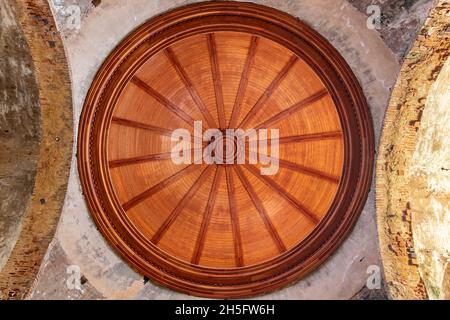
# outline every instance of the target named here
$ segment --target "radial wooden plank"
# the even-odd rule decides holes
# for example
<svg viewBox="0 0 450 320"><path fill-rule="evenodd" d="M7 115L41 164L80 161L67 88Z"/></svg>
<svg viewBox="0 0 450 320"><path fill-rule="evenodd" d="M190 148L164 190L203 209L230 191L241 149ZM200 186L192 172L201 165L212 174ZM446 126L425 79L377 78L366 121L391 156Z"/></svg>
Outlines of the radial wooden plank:
<svg viewBox="0 0 450 320"><path fill-rule="evenodd" d="M307 106L319 100L328 94L327 90L322 90L315 94L314 94L283 111L273 116L262 123L256 126L255 129L268 128L274 125L274 124L287 118L294 113Z"/></svg>
<svg viewBox="0 0 450 320"><path fill-rule="evenodd" d="M257 102L248 112L244 118L237 127L241 128L245 128L247 124L255 115L259 110L267 101L272 94L278 87L283 80L298 60L298 56L292 55L289 60L273 81L271 83L260 98L259 98Z"/></svg>
<svg viewBox="0 0 450 320"><path fill-rule="evenodd" d="M259 37L251 37L251 39L246 61L239 84L238 92L237 93L230 120L229 125L230 128L234 128L237 124L237 120L240 112L242 103L246 90L248 84L249 76L254 60L259 41Z"/></svg>
<svg viewBox="0 0 450 320"><path fill-rule="evenodd" d="M217 167L216 171L213 184L211 190L200 230L195 248L194 254L192 259L192 263L197 264L199 263L200 258L204 245L207 229L209 225L216 200L217 195L222 175L222 167Z"/></svg>
<svg viewBox="0 0 450 320"><path fill-rule="evenodd" d="M304 173L330 181L337 184L339 183L340 179L339 177L336 177L312 168L310 168L285 160L280 159L279 162L280 166L294 171L298 171Z"/></svg>
<svg viewBox="0 0 450 320"><path fill-rule="evenodd" d="M183 120L189 125L193 125L194 119L176 105L170 101L146 83L136 76L130 81L135 85L150 95L167 108L175 115L179 117Z"/></svg>
<svg viewBox="0 0 450 320"><path fill-rule="evenodd" d="M164 188L168 185L188 174L194 170L199 169L194 166L195 165L191 165L181 170L177 173L171 176L154 186L130 200L122 205L123 209L127 211L138 204Z"/></svg>
<svg viewBox="0 0 450 320"><path fill-rule="evenodd" d="M277 163L280 167L289 169L290 170L299 172L326 180L336 184L339 184L340 178L338 177L307 166L299 164L286 160L268 156L268 157L272 163ZM267 157L266 153L259 156ZM247 152L251 149L247 149L246 152Z"/></svg>
<svg viewBox="0 0 450 320"><path fill-rule="evenodd" d="M220 129L226 129L226 118L222 88L223 85L220 74L220 68L218 59L216 42L214 34L208 34L207 37L208 47L211 63L211 67L214 84L214 89L216 100L217 110L219 122Z"/></svg>
<svg viewBox="0 0 450 320"><path fill-rule="evenodd" d="M135 164L145 162L163 160L167 160L171 159L171 154L170 152L168 153L162 153L149 155L124 159L113 160L109 162L110 169L111 168L113 168L121 166Z"/></svg>
<svg viewBox="0 0 450 320"><path fill-rule="evenodd" d="M135 121L121 118L117 117L112 118L112 122L123 126L126 126L147 130L158 133L162 135L171 136L173 132L173 130L172 130L151 125Z"/></svg>
<svg viewBox="0 0 450 320"><path fill-rule="evenodd" d="M286 251L286 248L278 233L273 224L268 216L267 212L258 196L254 190L252 186L242 172L240 168L236 166L234 168L238 176L248 193L253 203L257 209L270 235L273 239L278 249L281 253Z"/></svg>
<svg viewBox="0 0 450 320"><path fill-rule="evenodd" d="M229 208L231 217L231 221L233 234L235 249L236 266L241 267L244 265L244 261L242 245L240 226L239 221L239 217L237 213L235 190L234 185L233 173L231 168L226 168L227 188L228 194Z"/></svg>
<svg viewBox="0 0 450 320"><path fill-rule="evenodd" d="M179 76L182 80L185 86L192 98L195 102L206 120L210 128L217 128L216 122L200 96L194 86L191 80L181 64L178 59L174 52L171 48L165 49L165 53L168 59L173 66L176 70Z"/></svg>
<svg viewBox="0 0 450 320"><path fill-rule="evenodd" d="M333 131L335 132L326 132L322 133L310 134L291 136L282 137L279 139L279 143L282 144L304 142L315 140L337 139L341 139L342 137L342 132L338 131Z"/></svg>
<svg viewBox="0 0 450 320"><path fill-rule="evenodd" d="M317 224L320 219L313 213L309 210L302 204L279 185L272 179L267 176L261 175L257 168L253 166L247 166L248 170L258 177L268 185L276 192L287 200L296 208L303 214L310 218L313 222Z"/></svg>
<svg viewBox="0 0 450 320"><path fill-rule="evenodd" d="M151 240L153 243L157 244L163 236L167 230L174 222L182 210L183 210L187 203L198 190L202 185L210 172L214 167L210 166L205 169L186 194L163 224L154 235Z"/></svg>

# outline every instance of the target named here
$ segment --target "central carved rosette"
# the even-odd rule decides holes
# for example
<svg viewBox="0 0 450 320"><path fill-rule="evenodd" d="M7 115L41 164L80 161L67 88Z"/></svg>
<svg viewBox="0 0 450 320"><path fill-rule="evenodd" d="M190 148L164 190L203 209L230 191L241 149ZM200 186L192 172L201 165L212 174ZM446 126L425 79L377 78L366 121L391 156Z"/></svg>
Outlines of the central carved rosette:
<svg viewBox="0 0 450 320"><path fill-rule="evenodd" d="M193 136L189 130L183 129L177 129L173 131L171 138L173 145L171 153L171 157L174 164L201 164L205 163L209 165L215 164L218 165L243 165L247 164L256 165L261 165L260 170L262 175L275 175L279 169L279 129L249 129L245 131L241 129L209 129L203 132L202 121L195 121Z"/></svg>
<svg viewBox="0 0 450 320"><path fill-rule="evenodd" d="M221 130L222 135L217 137L216 136L212 137L207 147L211 149L211 155L213 156L215 164L229 165L238 163L238 152L241 152L238 146L242 147L242 143L238 145L238 138L234 135L230 133L227 134L227 130ZM245 153L244 158L245 160Z"/></svg>

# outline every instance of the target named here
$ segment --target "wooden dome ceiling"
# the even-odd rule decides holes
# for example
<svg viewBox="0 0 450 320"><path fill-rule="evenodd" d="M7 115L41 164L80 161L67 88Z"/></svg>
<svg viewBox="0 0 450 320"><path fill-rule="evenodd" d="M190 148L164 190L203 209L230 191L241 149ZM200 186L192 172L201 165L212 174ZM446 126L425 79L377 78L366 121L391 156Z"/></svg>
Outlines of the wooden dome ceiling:
<svg viewBox="0 0 450 320"><path fill-rule="evenodd" d="M154 55L133 76L122 92L114 110L108 138L109 173L117 196L132 224L158 247L177 258L201 266L219 268L233 268L257 264L271 259L293 248L309 234L326 214L335 196L342 172L344 146L338 113L331 97L320 79L308 65L289 50L263 37L238 32L215 32L195 35L175 43ZM204 128L217 128L224 129L275 128L280 130L280 171L272 177L261 176L255 165L224 164L206 165L175 164L171 159L171 133L180 127L193 133L194 120L201 120Z"/></svg>
<svg viewBox="0 0 450 320"><path fill-rule="evenodd" d="M216 2L187 6L149 21L118 46L99 71L88 94L80 123L79 146L79 165L81 180L90 210L101 232L132 266L157 282L190 294L213 297L241 297L267 292L301 277L326 259L347 234L362 209L370 184L373 160L373 137L371 120L360 88L346 63L326 41L302 23L283 13L258 5L228 2ZM175 163L170 155L175 143L170 135L178 129L194 132L194 121L202 121L204 131L215 128L223 132L227 129L279 129L279 168L275 175L261 175L261 163L250 165L247 152L246 163ZM201 152L213 141L204 140Z"/></svg>

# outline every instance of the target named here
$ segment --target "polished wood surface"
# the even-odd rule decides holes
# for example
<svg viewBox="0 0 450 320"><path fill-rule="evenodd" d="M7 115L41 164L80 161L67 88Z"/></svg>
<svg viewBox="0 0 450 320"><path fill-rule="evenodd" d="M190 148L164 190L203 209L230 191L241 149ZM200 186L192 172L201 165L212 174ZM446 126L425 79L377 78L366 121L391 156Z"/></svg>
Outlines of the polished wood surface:
<svg viewBox="0 0 450 320"><path fill-rule="evenodd" d="M325 215L334 198L342 171L344 148L338 113L332 100L321 80L307 64L290 51L270 40L236 32L217 32L192 36L174 44L152 57L138 70L122 93L115 108L108 139L108 154L111 178L118 197L132 223L156 245L177 258L207 267L226 268L250 265L269 260L297 245L309 234ZM171 161L170 152L174 144L167 136L176 123L192 132L191 125L194 120L202 120L205 128L234 129L276 129L280 131L281 143L290 143L281 149L279 173L269 179L260 175L258 168L250 166L230 165L230 174L237 185L232 191L236 214L231 214L227 184L221 183L220 164L216 170L205 170L199 177L186 175L173 180L177 187L165 183L165 188L149 194L149 190L172 174L185 168ZM239 261L234 243L233 223L240 231L242 253ZM138 206L130 207L130 201L144 193L146 197ZM228 127L234 108L237 127ZM330 140L329 132L336 134ZM256 62L250 66L251 58ZM245 88L241 84L245 77Z"/></svg>
<svg viewBox="0 0 450 320"><path fill-rule="evenodd" d="M90 210L101 231L114 247L136 268L156 281L183 292L210 297L241 297L272 290L305 274L325 260L350 230L362 208L370 183L373 158L373 140L372 125L361 89L345 62L326 41L296 19L267 7L229 2L216 2L185 7L147 23L119 46L100 70L87 97L80 125L79 150L80 175ZM202 121L204 129L279 129L279 155L268 158L279 161L279 171L273 175L261 175L262 164L212 164L175 164L171 158L173 130L181 128L193 133L195 121Z"/></svg>

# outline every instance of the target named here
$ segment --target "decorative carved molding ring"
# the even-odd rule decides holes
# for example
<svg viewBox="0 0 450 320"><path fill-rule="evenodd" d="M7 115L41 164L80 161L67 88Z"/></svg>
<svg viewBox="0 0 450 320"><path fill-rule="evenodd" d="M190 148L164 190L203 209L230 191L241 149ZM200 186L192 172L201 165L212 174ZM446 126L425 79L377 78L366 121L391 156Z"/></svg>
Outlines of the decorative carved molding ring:
<svg viewBox="0 0 450 320"><path fill-rule="evenodd" d="M350 232L363 208L371 185L374 156L374 136L370 113L358 81L342 57L324 38L294 17L271 8L248 3L210 2L185 6L152 19L128 36L109 56L97 74L87 95L80 123L78 142L78 164L81 181L89 209L101 233L132 267L156 282L178 291L203 297L232 298L252 296L273 291L297 280L314 270L329 257ZM232 129L279 129L279 171L273 176L260 175L261 164L176 164L170 159L171 133L177 128L193 131L193 121L202 120L205 128Z"/></svg>

